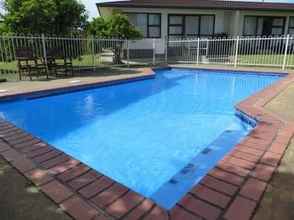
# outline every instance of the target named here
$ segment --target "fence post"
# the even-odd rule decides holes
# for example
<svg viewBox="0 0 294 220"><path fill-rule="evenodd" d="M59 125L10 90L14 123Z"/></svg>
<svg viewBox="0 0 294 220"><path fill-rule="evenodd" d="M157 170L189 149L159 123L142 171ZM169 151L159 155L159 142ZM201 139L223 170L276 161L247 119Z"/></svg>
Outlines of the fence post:
<svg viewBox="0 0 294 220"><path fill-rule="evenodd" d="M130 67L130 51L129 44L129 40L126 40L127 44L127 66Z"/></svg>
<svg viewBox="0 0 294 220"><path fill-rule="evenodd" d="M196 64L199 65L199 61L200 49L200 38L198 38L197 41L197 51L196 60Z"/></svg>
<svg viewBox="0 0 294 220"><path fill-rule="evenodd" d="M95 57L95 53L94 42L94 36L92 36L91 41L92 56L92 63L93 67L92 67L94 72L95 70L96 72L96 67L95 62L96 64L95 59L96 61Z"/></svg>
<svg viewBox="0 0 294 220"><path fill-rule="evenodd" d="M286 68L287 61L288 49L289 45L290 35L288 34L286 39L286 43L284 55L283 62L282 70L285 70Z"/></svg>
<svg viewBox="0 0 294 220"><path fill-rule="evenodd" d="M156 44L155 39L152 40L153 54L153 60L152 61L154 67L156 63Z"/></svg>
<svg viewBox="0 0 294 220"><path fill-rule="evenodd" d="M165 40L165 63L168 64L168 39L166 35Z"/></svg>
<svg viewBox="0 0 294 220"><path fill-rule="evenodd" d="M209 53L209 39L207 37L206 46L206 57L208 57Z"/></svg>
<svg viewBox="0 0 294 220"><path fill-rule="evenodd" d="M47 73L48 71L48 63L47 56L46 41L45 36L43 33L41 36L42 42L43 52L44 60Z"/></svg>
<svg viewBox="0 0 294 220"><path fill-rule="evenodd" d="M239 36L237 36L236 41L235 55L234 62L234 66L236 69L238 61L238 57L239 43L239 39L240 41Z"/></svg>

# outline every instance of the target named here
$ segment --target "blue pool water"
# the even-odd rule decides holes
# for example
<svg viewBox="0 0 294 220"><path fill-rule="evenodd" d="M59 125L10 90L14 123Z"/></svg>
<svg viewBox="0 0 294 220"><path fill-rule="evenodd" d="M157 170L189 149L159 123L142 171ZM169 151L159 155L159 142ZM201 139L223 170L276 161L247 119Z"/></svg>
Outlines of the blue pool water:
<svg viewBox="0 0 294 220"><path fill-rule="evenodd" d="M0 116L14 123L18 126L37 136L100 172L137 192L153 200L166 209L170 208L194 185L238 142L250 131L251 126L239 119L234 108L235 104L279 79L279 76L182 69L156 70L157 76L153 79L45 97L34 99L26 99L0 103Z"/></svg>

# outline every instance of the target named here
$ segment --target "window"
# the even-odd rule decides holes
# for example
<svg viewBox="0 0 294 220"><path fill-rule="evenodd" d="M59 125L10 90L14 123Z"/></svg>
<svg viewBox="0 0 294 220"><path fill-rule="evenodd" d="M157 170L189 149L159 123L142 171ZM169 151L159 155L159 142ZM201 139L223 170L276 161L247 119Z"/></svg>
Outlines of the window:
<svg viewBox="0 0 294 220"><path fill-rule="evenodd" d="M177 37L186 36L212 36L214 33L214 23L215 19L214 15L169 15L168 24L168 30L169 36L179 36Z"/></svg>
<svg viewBox="0 0 294 220"><path fill-rule="evenodd" d="M199 35L199 25L200 27L199 21L199 17L195 16L187 16L185 20L186 34L189 35Z"/></svg>
<svg viewBox="0 0 294 220"><path fill-rule="evenodd" d="M142 33L145 38L160 38L161 36L161 14L140 13L128 13L127 15L131 24L132 24Z"/></svg>
<svg viewBox="0 0 294 220"><path fill-rule="evenodd" d="M248 36L258 36L265 35L263 36L278 35L282 35L284 32L285 23L285 19L284 17L280 17L260 16L245 16L244 20L243 35Z"/></svg>
<svg viewBox="0 0 294 220"><path fill-rule="evenodd" d="M284 32L284 18L272 18L272 29L271 34L274 35L282 35Z"/></svg>
<svg viewBox="0 0 294 220"><path fill-rule="evenodd" d="M253 17L245 17L244 26L244 35L249 36L247 35L252 36L257 35L257 26L258 22L257 21L258 19L259 18L251 16Z"/></svg>
<svg viewBox="0 0 294 220"><path fill-rule="evenodd" d="M212 16L201 16L200 33L201 36L205 35L206 36L212 35L214 31L214 17Z"/></svg>
<svg viewBox="0 0 294 220"><path fill-rule="evenodd" d="M294 35L294 17L290 17L289 23L288 32L290 35Z"/></svg>
<svg viewBox="0 0 294 220"><path fill-rule="evenodd" d="M169 34L172 35L183 35L184 33L184 17L182 16L170 16L169 19Z"/></svg>

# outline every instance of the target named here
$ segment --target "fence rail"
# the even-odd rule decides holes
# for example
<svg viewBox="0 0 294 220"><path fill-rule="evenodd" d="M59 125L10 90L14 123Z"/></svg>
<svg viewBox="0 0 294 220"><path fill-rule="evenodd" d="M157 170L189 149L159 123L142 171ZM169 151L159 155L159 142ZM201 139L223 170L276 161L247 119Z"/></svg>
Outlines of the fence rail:
<svg viewBox="0 0 294 220"><path fill-rule="evenodd" d="M47 37L43 35L41 36L0 36L0 79L9 75L16 76L17 68L17 59L15 51L19 48L32 48L34 56L42 58L46 61L46 58L52 49L58 48L65 55L72 58L74 66L77 70L88 68L96 68L102 66L116 64L115 60L118 56L122 62L119 64L130 65L155 65L161 63L167 63L171 64L178 63L189 63L197 65L206 64L229 65L236 67L239 66L263 66L280 68L284 70L290 68L294 68L294 37L290 36L274 37L242 37L213 39L205 38L181 39L150 39L134 40L108 39L69 37Z"/></svg>
<svg viewBox="0 0 294 220"><path fill-rule="evenodd" d="M239 66L259 66L278 67L284 69L294 67L294 38L289 36L284 37L268 38L259 38L253 37L249 38L235 37L237 38L214 39L196 39L174 40L170 40L168 43L168 60L170 61L187 63L206 64L232 65L236 67Z"/></svg>

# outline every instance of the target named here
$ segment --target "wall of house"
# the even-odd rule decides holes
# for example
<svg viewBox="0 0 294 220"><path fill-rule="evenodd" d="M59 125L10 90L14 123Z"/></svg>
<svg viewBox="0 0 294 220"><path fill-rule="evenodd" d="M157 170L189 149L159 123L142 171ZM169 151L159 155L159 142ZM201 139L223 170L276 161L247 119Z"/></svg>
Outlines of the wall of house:
<svg viewBox="0 0 294 220"><path fill-rule="evenodd" d="M156 53L160 54L164 53L165 43L165 39L168 34L168 14L192 14L196 15L203 14L208 14L215 15L215 34L220 33L226 33L230 36L235 36L242 35L243 31L244 17L248 15L271 16L282 16L286 17L285 34L288 30L289 17L294 16L294 12L286 12L264 11L240 11L236 10L232 11L228 10L213 10L181 9L172 9L150 8L123 8L119 7L118 9L124 12L149 13L161 13L161 22L162 20L161 29L161 38L156 40ZM131 43L130 48L133 49L139 48L143 50L150 50L153 46L153 39L146 39L143 41L139 41ZM115 8L110 8L104 7L100 9L101 16L110 15Z"/></svg>
<svg viewBox="0 0 294 220"><path fill-rule="evenodd" d="M252 16L273 16L282 17L286 17L285 29L285 33L288 33L288 29L289 19L291 16L294 16L294 11L292 12L288 12L270 11L240 11L240 15L239 24L238 22L239 29L238 29L236 34L238 35L242 35L243 34L244 20L245 16L251 15Z"/></svg>
<svg viewBox="0 0 294 220"><path fill-rule="evenodd" d="M215 33L224 33L228 28L232 32L230 24L232 20L225 18L225 13L226 14L224 10L205 10L185 9L187 10L176 9L142 8L117 8L123 12L150 13L161 13L161 38L156 40L156 53L164 53L164 41L168 34L168 14L192 14L197 15L206 14L215 15ZM131 49L139 47L146 50L152 48L153 43L152 40L145 39L144 42L140 41L130 45ZM102 16L108 15L116 8L108 8L104 7L99 9Z"/></svg>

